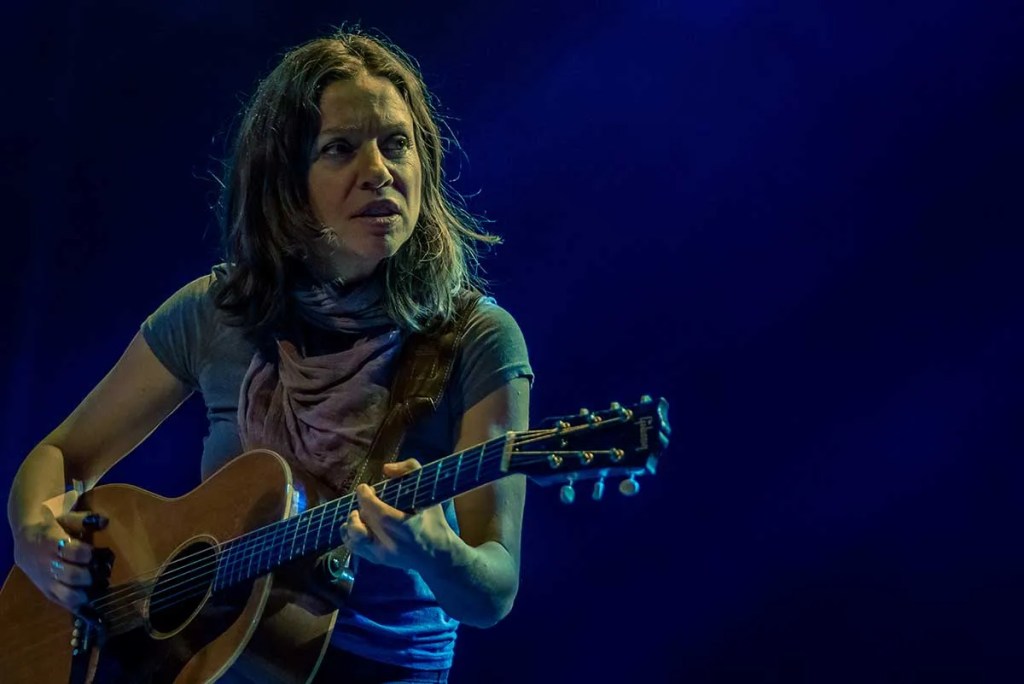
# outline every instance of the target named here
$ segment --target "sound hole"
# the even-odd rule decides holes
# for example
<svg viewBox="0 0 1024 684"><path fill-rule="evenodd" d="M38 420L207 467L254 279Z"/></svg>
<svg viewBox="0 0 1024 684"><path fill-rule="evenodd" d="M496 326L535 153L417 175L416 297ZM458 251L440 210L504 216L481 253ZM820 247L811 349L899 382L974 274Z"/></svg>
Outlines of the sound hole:
<svg viewBox="0 0 1024 684"><path fill-rule="evenodd" d="M196 542L182 549L165 567L158 578L149 602L149 620L152 630L161 633L170 633L180 628L196 611L204 600L215 577L216 562L214 546L208 542Z"/></svg>

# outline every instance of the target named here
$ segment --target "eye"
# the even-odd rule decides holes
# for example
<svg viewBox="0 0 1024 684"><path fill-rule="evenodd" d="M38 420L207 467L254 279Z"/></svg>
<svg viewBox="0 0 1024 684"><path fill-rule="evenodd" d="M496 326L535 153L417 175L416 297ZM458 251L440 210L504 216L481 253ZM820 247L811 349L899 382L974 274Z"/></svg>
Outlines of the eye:
<svg viewBox="0 0 1024 684"><path fill-rule="evenodd" d="M347 142L343 140L337 140L329 143L322 148L320 152L321 156L335 157L347 155L352 152L352 146Z"/></svg>
<svg viewBox="0 0 1024 684"><path fill-rule="evenodd" d="M410 138L402 133L391 137L387 140L383 148L387 153L394 154L399 156L406 153L411 149L412 145Z"/></svg>

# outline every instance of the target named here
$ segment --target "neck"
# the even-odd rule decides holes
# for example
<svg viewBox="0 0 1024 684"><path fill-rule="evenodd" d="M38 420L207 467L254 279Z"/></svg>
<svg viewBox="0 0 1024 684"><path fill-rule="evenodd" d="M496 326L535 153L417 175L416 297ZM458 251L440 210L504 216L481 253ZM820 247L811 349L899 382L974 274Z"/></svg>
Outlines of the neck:
<svg viewBox="0 0 1024 684"><path fill-rule="evenodd" d="M222 545L216 573L215 589L222 589L263 574L295 559L319 553L341 545L340 524L358 504L352 493L310 509L298 511L296 515L245 535ZM410 513L432 506L487 483L505 476L508 467L507 458L515 438L514 432L438 460L402 477L377 483L373 488L380 499L395 508Z"/></svg>

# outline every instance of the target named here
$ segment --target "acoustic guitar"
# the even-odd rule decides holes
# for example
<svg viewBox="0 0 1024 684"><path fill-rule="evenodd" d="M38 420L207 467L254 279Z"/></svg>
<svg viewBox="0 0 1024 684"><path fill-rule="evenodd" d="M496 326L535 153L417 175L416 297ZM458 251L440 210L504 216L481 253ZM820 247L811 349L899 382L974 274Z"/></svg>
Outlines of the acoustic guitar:
<svg viewBox="0 0 1024 684"><path fill-rule="evenodd" d="M172 500L126 484L102 484L82 494L75 507L105 515L110 524L87 540L96 547L110 549L114 559L106 588L92 593L90 602L74 616L47 599L16 566L0 591L0 680L9 684L147 682L183 684L214 681L226 674L256 682L306 683L312 679L327 648L338 607L310 589L310 569L318 557L341 544L339 525L357 505L353 494L324 501L314 480L270 450L254 450L237 457L187 495ZM593 498L600 498L606 478L621 479L619 490L627 496L638 492L638 477L654 474L658 455L668 446L670 431L667 401L645 397L637 404L550 418L538 429L509 433L469 449L440 458L407 475L375 484L375 493L385 502L410 514L501 478L520 473L539 485L561 484L561 501L572 503L578 481L593 480Z"/></svg>

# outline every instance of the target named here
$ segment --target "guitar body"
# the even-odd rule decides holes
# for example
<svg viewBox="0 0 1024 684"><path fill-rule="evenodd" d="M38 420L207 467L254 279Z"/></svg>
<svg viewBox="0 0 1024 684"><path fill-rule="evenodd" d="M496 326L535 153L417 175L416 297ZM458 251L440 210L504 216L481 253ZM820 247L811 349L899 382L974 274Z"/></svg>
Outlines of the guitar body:
<svg viewBox="0 0 1024 684"><path fill-rule="evenodd" d="M110 522L104 530L93 533L92 545L111 549L115 555L109 585L130 587L111 591L111 598L119 598L118 609L104 622L110 636L95 646L88 680L105 684L109 682L189 683L215 681L231 669L232 680L305 682L311 679L327 646L336 613L331 606L306 593L292 572L270 574L212 594L212 573L193 572L187 585L171 572L157 575L156 584L133 584L137 578L152 579L155 571L181 558L212 558L214 546L297 513L297 501L314 502L317 490L278 455L268 451L253 451L236 458L188 495L170 500L133 486L116 484L99 486L85 493L77 507L104 515ZM71 673L73 617L41 594L18 567L13 568L0 594L0 680L14 684L66 684Z"/></svg>

